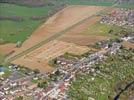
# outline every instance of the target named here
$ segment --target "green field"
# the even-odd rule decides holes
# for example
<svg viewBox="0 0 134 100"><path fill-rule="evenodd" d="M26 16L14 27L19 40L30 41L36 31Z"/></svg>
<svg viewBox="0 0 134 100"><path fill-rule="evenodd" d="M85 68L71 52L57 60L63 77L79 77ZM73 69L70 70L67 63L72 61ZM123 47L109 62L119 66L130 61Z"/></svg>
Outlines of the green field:
<svg viewBox="0 0 134 100"><path fill-rule="evenodd" d="M110 1L104 0L102 1L104 2L98 2L98 0L61 0L54 0L48 1L50 0L45 0L43 1L47 3L48 2L53 4L51 5L46 5L42 7L29 7L16 5L12 4L8 4L0 3L0 15L5 16L10 16L8 17L15 16L19 16L23 18L25 20L21 22L10 21L4 20L0 20L0 44L9 42L12 43L16 43L18 41L25 41L38 26L46 20L36 20L29 19L33 16L43 16L47 15L51 12L52 12L57 8L61 6L62 4L79 5L90 5L105 6L109 6L113 5L114 1L113 3L114 0L108 0ZM128 4L124 4L123 7L127 6L128 8ZM120 6L122 6L121 4Z"/></svg>
<svg viewBox="0 0 134 100"><path fill-rule="evenodd" d="M106 1L108 0L102 0L105 2L99 2L96 0L68 0L69 4L80 5L89 5L102 6L110 6L114 4L114 1L113 3L114 0Z"/></svg>
<svg viewBox="0 0 134 100"><path fill-rule="evenodd" d="M47 14L48 12L49 11L53 8L51 6L37 7L31 7L19 6L11 4L0 4L0 9L1 15L17 16L21 16L26 18L27 20L29 16L30 17L34 15L38 15L38 16Z"/></svg>
<svg viewBox="0 0 134 100"><path fill-rule="evenodd" d="M134 9L134 4L119 4L121 5L117 5L117 7L122 8L129 8L127 9L131 8Z"/></svg>
<svg viewBox="0 0 134 100"><path fill-rule="evenodd" d="M89 5L102 6L110 6L114 5L115 1L116 0L101 0L100 2L97 0L68 0L69 5L70 4L77 5ZM134 8L134 4L132 3L126 3L122 4L118 4L114 6L116 7L127 8Z"/></svg>
<svg viewBox="0 0 134 100"><path fill-rule="evenodd" d="M1 29L0 34L0 38L4 39L6 43L7 42L16 43L17 41L21 41L23 42L27 37L31 35L32 31L34 31L36 28L41 22L39 21L28 21L20 22L6 21L0 21L0 31Z"/></svg>
<svg viewBox="0 0 134 100"><path fill-rule="evenodd" d="M0 14L3 16L20 16L25 20L21 22L11 21L5 20L1 20L0 23L0 36L1 40L3 40L5 42L9 42L14 43L18 41L22 41L23 42L27 37L31 35L31 33L44 21L42 20L31 20L30 17L35 16L42 16L46 15L53 9L55 8L47 6L46 7L28 8L29 7L20 6L9 4L1 4L0 7Z"/></svg>
<svg viewBox="0 0 134 100"><path fill-rule="evenodd" d="M110 25L98 22L94 24L95 25L90 26L87 28L81 31L79 34L88 35L104 36L105 36L113 38L118 37L116 36L121 35L119 34L123 32L122 31L125 29L121 27L116 25ZM132 30L126 30L128 32Z"/></svg>
<svg viewBox="0 0 134 100"><path fill-rule="evenodd" d="M92 66L95 70L95 72L87 74L81 73L77 74L75 80L71 82L71 85L68 93L71 98L71 100L88 100L89 97L93 98L96 100L113 100L113 99L121 90L125 88L125 86L134 80L134 58L133 60L134 52L131 50L120 50L122 51L115 55L109 55L109 56L106 61L100 62L99 63ZM120 100L128 100L128 98L131 94L132 96L133 90L131 89L128 90L130 91L124 91L128 93L121 94L124 96L121 96ZM94 78L94 80L91 79Z"/></svg>
<svg viewBox="0 0 134 100"><path fill-rule="evenodd" d="M70 1L65 0L61 1L61 0L54 1L52 0L54 5L54 6L35 7L28 7L22 6L11 4L5 4L1 3L0 6L0 14L3 16L19 16L23 18L25 20L21 22L10 21L4 20L0 20L0 43L8 43L6 42L12 43L16 43L18 41L22 41L22 42L26 40L31 34L44 20L37 20L35 21L30 19L30 17L35 16L44 16L51 12L52 11L56 8L61 4L65 3L72 4L78 4L95 5L109 5L109 3L102 3L102 4L97 2L93 2L93 0L89 1L75 0L68 0ZM50 1L46 1L44 2L48 2Z"/></svg>

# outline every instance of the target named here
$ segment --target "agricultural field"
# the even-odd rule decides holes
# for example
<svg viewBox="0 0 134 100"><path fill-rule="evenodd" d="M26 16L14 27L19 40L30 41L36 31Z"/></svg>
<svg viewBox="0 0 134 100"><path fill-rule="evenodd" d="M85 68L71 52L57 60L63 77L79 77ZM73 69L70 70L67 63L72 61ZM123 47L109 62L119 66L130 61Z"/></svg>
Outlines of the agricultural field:
<svg viewBox="0 0 134 100"><path fill-rule="evenodd" d="M110 6L114 4L115 3L114 0L104 0L100 1L96 0L62 0L64 1L58 0L38 0L29 0L29 2L25 1L25 0L20 1L10 0L5 1L1 0L0 7L0 15L3 19L3 17L8 17L8 20L0 20L0 31L1 29L0 36L1 37L0 42L1 44L6 43L16 43L17 41L21 41L23 42L31 35L33 31L47 19L49 14L51 13L51 14L58 8L62 8L62 6L66 4L73 5L87 5L104 6ZM21 19L22 20L23 18L23 21L22 21L17 22L10 19L14 19L10 17L17 17ZM126 4L123 4L119 6L128 7L128 4L124 3ZM34 16L36 20L31 19L33 18ZM21 38L19 34L22 34L22 36ZM4 27L5 25L6 27L6 28Z"/></svg>
<svg viewBox="0 0 134 100"><path fill-rule="evenodd" d="M62 55L66 52L75 53L73 54L79 55L77 54L82 54L89 51L90 50L89 48L84 46L80 46L73 44L60 41L55 40L53 41L52 41L44 45L37 49L32 51L24 56L17 59L12 62L13 63L19 65L25 66L30 68L33 69L38 69L42 72L50 72L54 69L48 65L48 62L53 59L61 55Z"/></svg>
<svg viewBox="0 0 134 100"><path fill-rule="evenodd" d="M98 22L93 25L89 27L81 32L80 33L80 34L91 35L101 36L114 37L115 35L113 34L120 33L122 30L122 28L118 26L114 25L110 25L102 23L102 24L99 22ZM109 31L112 30L112 32Z"/></svg>
<svg viewBox="0 0 134 100"><path fill-rule="evenodd" d="M134 3L129 4L125 3L127 4L120 4L116 6L119 8L128 8L126 9L134 8Z"/></svg>
<svg viewBox="0 0 134 100"><path fill-rule="evenodd" d="M133 0L70 0L0 0L0 100L12 99L13 100L25 99L30 100L44 100L48 99L55 100L116 100L131 100L134 96L134 48L133 39L134 25L133 20L134 13L133 9L127 9L129 8L133 8Z"/></svg>
<svg viewBox="0 0 134 100"><path fill-rule="evenodd" d="M100 23L101 16L93 16L93 18L91 18L88 20L87 20L83 23L77 26L71 30L67 32L62 36L58 38L59 40L67 42L75 43L81 45L88 45L93 44L99 41L105 40L111 38L115 38L119 36L120 34L121 33L122 33L123 28L118 26L105 24L101 23L103 24ZM127 30L128 32L131 30Z"/></svg>
<svg viewBox="0 0 134 100"><path fill-rule="evenodd" d="M0 21L0 31L1 29L0 33L1 41L0 39L1 43L1 44L10 43L17 43L17 41L19 41L24 42L31 34L40 23L41 22L36 21L22 22L20 25L20 22L3 21Z"/></svg>
<svg viewBox="0 0 134 100"><path fill-rule="evenodd" d="M83 46L86 46L91 45L95 43L100 41L109 39L109 37L101 36L89 35L91 36L81 35L63 35L63 36L58 39L58 40L66 42L73 43Z"/></svg>
<svg viewBox="0 0 134 100"><path fill-rule="evenodd" d="M15 44L11 43L8 44L0 45L0 53L6 55L7 55L15 50L16 46Z"/></svg>
<svg viewBox="0 0 134 100"><path fill-rule="evenodd" d="M15 16L19 17L23 19L23 21L4 20L0 20L0 31L1 29L0 34L1 42L17 43L15 42L20 41L24 42L31 34L42 22L42 21L46 19L36 20L32 20L31 17L36 16L45 16L54 8L52 7L46 6L44 7L30 8L24 6L20 6L11 4L0 4L0 12L1 16L11 16L9 17Z"/></svg>
<svg viewBox="0 0 134 100"><path fill-rule="evenodd" d="M134 50L134 44L129 42L123 42L123 45L124 47L130 49L128 48L133 48Z"/></svg>
<svg viewBox="0 0 134 100"><path fill-rule="evenodd" d="M106 7L94 6L82 6L78 5L76 6L69 6L55 14L55 15L51 17L32 34L23 44L20 48L14 49L15 51L14 55L18 58L11 62L19 65L23 65L30 68L35 69L37 68L41 70L42 71L50 71L53 69L49 66L48 65L48 61L67 52L80 54L86 52L90 49L88 47L75 45L74 43L69 43L62 41L56 40L56 38L65 33L71 29L75 26L79 25L84 22L82 21L85 19L90 19L91 16L104 9ZM71 14L70 17L68 18L68 16L70 14ZM79 12L80 9L83 12ZM67 18L69 20L66 20ZM55 40L56 42L56 43L54 42ZM52 40L55 39L54 41ZM31 49L30 47L31 45ZM25 51L26 49L26 53ZM22 55L21 53L22 51ZM34 46L35 45L37 46ZM30 48L27 48L28 47Z"/></svg>
<svg viewBox="0 0 134 100"><path fill-rule="evenodd" d="M88 5L92 4L93 1L91 1L91 4L89 1L87 2L79 0L71 0L67 1L65 0L61 2L60 0L56 1L50 0L52 1L44 1L44 2L43 6L35 7L30 6L29 4L29 2L19 2L16 4L1 3L0 6L0 16L9 17L20 17L18 18L23 19L23 21L5 20L0 20L0 38L1 36L0 42L3 43L17 43L15 42L20 41L24 42L32 33L37 27L43 23L50 13L53 13L55 9L60 8L62 4L71 4L69 5L76 4L82 4L82 5L86 3ZM32 17L37 17L37 20L33 20ZM26 5L24 4L27 3L28 3L28 5L24 6ZM41 1L37 1L35 2L39 2ZM94 3L93 5L95 5ZM21 33L21 37L20 35Z"/></svg>
<svg viewBox="0 0 134 100"><path fill-rule="evenodd" d="M60 11L53 16L49 18L46 22L47 23L42 24L38 29L34 31L32 35L25 41L21 47L16 49L16 51L14 55L19 54L19 53L28 49L27 47L29 47L30 48L43 41L46 42L48 42L59 37L64 34L75 26L76 26L82 23L83 21L84 20L91 17L91 16L104 9L106 7L96 6L91 6L73 5L74 6L69 6ZM78 11L81 10L81 12ZM69 20L66 20L67 19Z"/></svg>
<svg viewBox="0 0 134 100"><path fill-rule="evenodd" d="M105 61L94 64L92 67L95 71L88 74L80 73L77 74L75 80L71 82L71 85L68 93L72 100L82 100L80 99L87 100L93 98L96 100L113 100L119 93L122 90L126 89L121 95L120 93L120 100L128 100L131 98L128 96L133 95L133 86L127 90L126 88L125 87L132 82L133 82L134 74L134 60L133 58L134 54L133 50L129 50L123 49L115 55L109 55L109 57Z"/></svg>
<svg viewBox="0 0 134 100"><path fill-rule="evenodd" d="M68 0L69 4L80 5L89 5L102 6L110 6L114 4L114 0L105 0L101 1L95 0Z"/></svg>

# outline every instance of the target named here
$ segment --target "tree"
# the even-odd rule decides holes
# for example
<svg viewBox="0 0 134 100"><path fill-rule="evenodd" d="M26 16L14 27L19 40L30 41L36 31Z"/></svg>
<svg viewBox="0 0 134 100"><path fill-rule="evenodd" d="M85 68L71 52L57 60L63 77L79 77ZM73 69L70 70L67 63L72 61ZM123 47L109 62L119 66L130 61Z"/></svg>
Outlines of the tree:
<svg viewBox="0 0 134 100"><path fill-rule="evenodd" d="M41 82L39 82L38 85L39 88L46 88L48 85L49 84L45 81Z"/></svg>
<svg viewBox="0 0 134 100"><path fill-rule="evenodd" d="M41 73L40 72L38 69L34 69L34 73L37 74Z"/></svg>
<svg viewBox="0 0 134 100"><path fill-rule="evenodd" d="M19 41L16 43L16 47L19 47L17 48L21 47L22 43L23 42Z"/></svg>
<svg viewBox="0 0 134 100"><path fill-rule="evenodd" d="M54 74L50 74L50 79L53 81L57 81L57 76Z"/></svg>
<svg viewBox="0 0 134 100"><path fill-rule="evenodd" d="M56 76L59 76L60 75L60 71L58 69L55 73Z"/></svg>
<svg viewBox="0 0 134 100"><path fill-rule="evenodd" d="M113 33L113 30L111 28L108 33L111 34Z"/></svg>

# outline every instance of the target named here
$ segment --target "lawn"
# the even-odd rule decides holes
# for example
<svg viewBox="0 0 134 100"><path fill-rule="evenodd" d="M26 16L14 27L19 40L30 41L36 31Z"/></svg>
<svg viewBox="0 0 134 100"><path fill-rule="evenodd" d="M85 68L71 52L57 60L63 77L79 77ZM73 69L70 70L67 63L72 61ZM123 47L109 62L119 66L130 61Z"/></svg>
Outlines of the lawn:
<svg viewBox="0 0 134 100"><path fill-rule="evenodd" d="M116 55L109 55L109 57L105 61L97 63L91 67L95 69L95 72L87 74L82 73L78 73L75 80L71 82L71 85L69 89L68 94L71 98L71 100L88 100L89 97L93 98L96 100L113 100L113 99L121 90L125 88L126 85L133 81L134 73L134 60L133 58L134 54L133 50L124 50L126 49L122 50ZM133 94L131 94L133 90L131 89L130 88L128 92L126 89L127 94L129 94L130 95L126 95L125 93L121 94L123 95L121 99L119 100L128 100L128 97ZM125 98L125 99L123 98L124 96Z"/></svg>

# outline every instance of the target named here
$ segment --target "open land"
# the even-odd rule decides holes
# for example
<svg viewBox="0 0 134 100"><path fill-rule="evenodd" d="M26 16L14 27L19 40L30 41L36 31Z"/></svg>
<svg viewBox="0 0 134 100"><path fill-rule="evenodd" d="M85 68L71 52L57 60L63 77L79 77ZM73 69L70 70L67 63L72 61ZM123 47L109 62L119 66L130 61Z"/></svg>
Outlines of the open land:
<svg viewBox="0 0 134 100"><path fill-rule="evenodd" d="M129 42L125 42L127 41L123 42L123 45L124 47L130 49L128 48L133 48L134 50L134 44Z"/></svg>
<svg viewBox="0 0 134 100"><path fill-rule="evenodd" d="M16 29L14 29L14 33L10 33L6 32L5 37L2 32L0 35L3 36L0 40L0 49L0 84L1 82L0 91L0 99L25 99L25 97L29 100L37 99L38 100L54 99L59 100L63 99L84 100L112 100L112 99L116 100L119 98L122 100L128 100L134 97L134 90L133 92L134 84L134 56L133 44L134 42L134 36L132 32L127 30L124 31L123 28L115 24L109 24L102 21L104 13L111 11L116 8L111 7L91 6L84 6L85 5L96 4L97 6L96 0L88 0L90 1L82 0L68 0L69 3L74 4L83 4L83 6L80 5L75 5L69 6L52 16L31 35L33 27L36 28L41 21L45 17L41 17L44 10L40 13L40 7L38 12L41 14L40 16L34 16L35 12L32 16L34 18L42 18L39 20L29 22L30 14L23 16L25 14L18 11L14 11L21 15L18 20L20 21L22 16L26 22L26 19L29 26L33 22L38 22L31 26L23 29L16 32L15 33ZM39 5L34 5L30 3L32 0L27 1L20 0L23 2L19 2L15 5L23 5L22 7L30 5L31 6L41 6ZM42 8L49 2L49 6L55 3L52 1L59 2L63 2L66 0L46 0L46 4L43 3ZM7 29L2 26L6 25L8 26L7 31L12 23L10 19L6 22L11 22L9 26L2 19L3 25L0 21L0 24L5 30ZM17 41L22 41L23 43L21 47L18 49L14 43L19 42ZM5 57L7 57L7 59L10 63L9 65L3 64ZM26 23L21 23L16 22L12 28L18 23L20 29L22 24L26 25ZM8 15L13 14L13 13L5 11L3 14ZM112 5L112 0L111 3L106 2L102 5ZM32 13L39 8L37 7L30 13ZM95 47L98 49L93 49L88 47ZM118 12L123 16L124 16L124 13ZM29 4L24 5L25 2L28 2ZM35 4L39 1L35 0ZM18 34L18 33L22 32L22 35ZM116 17L120 14L115 14ZM114 23L118 22L116 20ZM7 39L9 41L4 41ZM27 28L29 31L28 33ZM14 36L11 38L9 37ZM27 30L28 34L26 32Z"/></svg>
<svg viewBox="0 0 134 100"><path fill-rule="evenodd" d="M13 63L19 65L27 66L28 67L32 69L38 69L43 72L48 72L52 71L53 68L48 65L48 62L53 59L59 56L64 54L66 52L72 53L77 55L82 54L89 51L90 49L88 47L75 45L75 44L63 42L61 41L53 40L55 41L48 42L48 43L33 51L29 53L24 56L17 59L12 62Z"/></svg>
<svg viewBox="0 0 134 100"><path fill-rule="evenodd" d="M5 2L14 3L12 4L2 3L0 5L0 11L2 16L6 16L11 17L15 16L19 18L22 18L23 20L22 22L18 22L10 20L1 20L0 23L0 31L1 29L0 35L1 39L0 40L0 44L4 42L5 43L16 43L18 41L24 42L27 38L28 39L38 26L46 20L46 17L44 19L44 16L47 16L56 8L54 7L59 7L59 5L63 3L64 4L65 2L69 4L72 5L72 4L77 5L90 5L105 6L109 6L113 5L114 1L115 0L108 1L104 0L105 2L100 1L96 0L82 1L84 0L69 0L66 2L66 0L62 1L58 0L54 1L56 0L47 1L47 0L45 2L42 0L41 1L39 0L36 4L37 0L34 1L30 0L30 2L24 1L26 0L18 1L16 4L15 1L14 0L10 2L9 1L11 0ZM33 17L37 17L38 20L36 20L30 19ZM38 6L39 3L39 6L40 7L35 7L33 7L37 5ZM41 3L42 6L40 6ZM5 25L6 27L6 28L4 27ZM22 5L24 6L19 6ZM3 0L2 2L4 2ZM15 6L14 4L15 3ZM51 5L48 5L49 4ZM95 9L94 10L95 12Z"/></svg>
<svg viewBox="0 0 134 100"><path fill-rule="evenodd" d="M85 50L74 49L76 48L81 48L83 47L73 46L68 46L72 43L73 45L78 44L76 45L86 46L94 43L100 41L110 38L109 37L108 31L112 28L113 30L115 27L115 32L121 28L103 24L98 24L98 22L101 18L101 16L97 15L96 14L100 12L107 7L95 6L87 6L75 5L67 7L66 7L66 8L60 11L53 16L49 18L47 22L46 22L42 25L35 31L33 33L23 44L22 47L18 48L15 49L15 53L10 57L13 57L20 54L22 52L24 53L12 62L12 63L29 67L29 68L38 69L38 68L42 71L50 71L52 68L48 65L48 61L67 52L68 52L72 53L72 49L74 51L77 50L80 54L81 50L84 54L88 49L82 48ZM55 46L57 49L53 50L54 49L53 45L53 41L50 41L54 38L57 38L57 36L55 37L55 34L59 33L65 30L67 30L61 34L62 36L59 35L58 41L61 46L64 48L58 47L57 43ZM37 48L34 48L25 53L25 49L27 51L28 48L33 47L36 45L37 43ZM77 23L82 21L83 20L85 21L81 23L70 29L70 27L76 24ZM38 42L39 43L43 41L46 40L44 43L38 46ZM48 49L47 46L47 42L50 46ZM60 51L56 53L55 52L57 51L54 51L58 49ZM65 44L60 44L63 40L63 43ZM43 55L41 57L37 56L39 55ZM44 51L40 50L41 47ZM47 48L45 52L44 48ZM48 50L50 50L49 52L48 54ZM78 11L82 10L81 11L81 12ZM96 30L93 29L96 28ZM31 63L30 61L31 59Z"/></svg>
<svg viewBox="0 0 134 100"><path fill-rule="evenodd" d="M99 41L104 40L109 38L106 36L101 36L103 35L99 34L99 31L96 31L96 33L98 33L98 37L97 35L96 36L94 31L93 34L90 29L88 33L91 32L91 34L85 35L87 34L81 33L88 28L92 27L94 25L99 22L99 21L101 18L101 16L93 16L93 17L89 19L82 23L83 24L78 25L72 29L70 30L60 37L57 39L59 40L67 42L74 43L80 45L86 45L84 46L91 44L92 44Z"/></svg>
<svg viewBox="0 0 134 100"><path fill-rule="evenodd" d="M79 45L86 46L93 44L100 41L108 39L108 37L100 36L91 35L93 36L78 35L71 35L73 36L69 35L65 35L63 36L59 39L59 40L67 42L74 43Z"/></svg>
<svg viewBox="0 0 134 100"><path fill-rule="evenodd" d="M93 22L91 24L98 20L99 18L96 17L96 20L92 18L92 16L96 14L98 12L104 9L106 7L86 6L82 6L78 5L76 6L70 6L62 10L50 18L49 18L47 22L45 23L40 27L23 43L22 47L17 49L14 55L18 54L23 51L27 50L27 47L30 47L29 48L33 46L41 41L46 40L50 38L54 35L61 31L65 30L68 27L72 26L77 23L84 19L89 18L89 19L88 23L86 23L80 28L83 28L88 25L89 22ZM66 52L74 52L79 51L79 53L83 53L87 51L87 47L86 49L82 47L75 46L71 46L70 48L71 43L66 43L70 41L63 42L58 41L59 43L56 42L55 47L54 53L52 49L54 49L53 42L52 43L50 39L49 41L48 41L40 47L38 48L47 48L47 51L43 51L39 49L34 49L27 53L23 55L22 55L23 57L18 58L13 61L12 63L17 64L28 66L31 68L33 67L33 69L35 68L44 69L45 72L47 69L45 70L46 67L44 67L49 65L47 64L50 59L54 58L63 54ZM92 37L85 39L87 37L83 36L79 36L81 35L75 37L79 39L78 40L76 39L78 42L80 38L81 40L85 40L84 44L85 43L86 45L86 41L90 42L96 42L98 37L100 39L98 40L107 39L101 36L97 37L94 36L94 39L90 40L91 38ZM36 59L37 55L42 55L40 54L47 54L47 57L44 55L44 58L40 57L42 58ZM26 55L30 55L28 54L32 55L33 61L31 62L28 60L25 59L30 59L30 57ZM48 49L47 47L48 43L50 45ZM72 42L73 45L75 45L75 42ZM60 51L56 53L57 50L55 50L57 49ZM47 53L49 51L48 50L53 52ZM32 62L36 62L34 63L32 65ZM42 65L42 61L43 63L45 65ZM90 21L90 17L91 15L91 20ZM66 30L67 32L70 30ZM25 57L24 57L24 55L27 56ZM81 12L78 11L81 10ZM43 61L41 60L44 59ZM34 51L34 55L33 53ZM41 71L43 71L42 69ZM78 49L75 49L76 48ZM82 49L79 49L80 48ZM45 62L47 63L44 63Z"/></svg>
<svg viewBox="0 0 134 100"><path fill-rule="evenodd" d="M12 52L12 50L13 52L16 47L15 44L11 43L8 44L0 45L0 53L4 54L5 55L6 55Z"/></svg>
<svg viewBox="0 0 134 100"><path fill-rule="evenodd" d="M64 4L75 5L90 5L105 6L109 5L110 7L113 3L113 1L109 1L104 3L98 2L98 0L83 1L84 0L55 0L57 1L53 0L18 0L20 1L12 0L5 0L7 1L1 0L0 3L0 14L1 12L0 18L5 18L4 20L2 19L0 21L0 36L4 42L9 43L16 43L17 41L21 41L23 42L32 34L35 29L49 17L49 15L53 14L57 11L55 10L61 8L62 10ZM22 34L22 36L21 38L19 34ZM6 27L6 28L4 27L5 25ZM14 20L12 19L15 18Z"/></svg>
<svg viewBox="0 0 134 100"><path fill-rule="evenodd" d="M82 6L79 5L75 6L70 6L62 10L50 18L49 18L47 22L42 25L36 30L33 33L23 44L22 47L17 49L15 55L27 49L28 46L29 48L42 41L52 36L58 32L62 31L71 26L82 20L91 16L95 14L101 10L105 8L105 7L88 6ZM81 11L81 12L78 11L82 10Z"/></svg>
<svg viewBox="0 0 134 100"><path fill-rule="evenodd" d="M31 34L35 29L36 28L41 24L44 19L45 21L45 17L43 20L32 20L31 17L35 16L39 17L40 16L47 16L48 13L53 9L55 8L53 8L48 6L42 7L29 7L21 6L10 4L0 4L0 10L1 16L6 16L11 17L15 16L21 19L23 19L22 21L6 20L0 20L0 37L5 41L3 42L10 43L16 43L18 41L22 41L22 42L26 40Z"/></svg>
<svg viewBox="0 0 134 100"><path fill-rule="evenodd" d="M49 18L47 22L45 23L34 32L23 44L22 47L16 49L14 54L13 55L19 54L20 53L28 49L26 48L29 47L29 48L40 42L44 40L47 40L46 43L48 42L48 43L50 42L51 44L51 40L48 41L47 39L51 38L51 37L61 31L65 30L66 28L70 27L79 22L85 19L90 17L91 16L92 16L98 12L104 9L105 7L88 6L82 6L79 5L75 6L70 6L62 10L50 18ZM38 49L34 49L27 53L29 54L31 51L35 51L37 50L38 52ZM40 47L44 47L46 45L44 44ZM16 62L12 62L16 64L19 62L17 61ZM49 56L53 54L53 52L52 54L51 52ZM23 60L20 62L23 62L24 58ZM81 12L78 11L81 10ZM66 52L65 50L64 53ZM24 55L26 55L25 53Z"/></svg>

